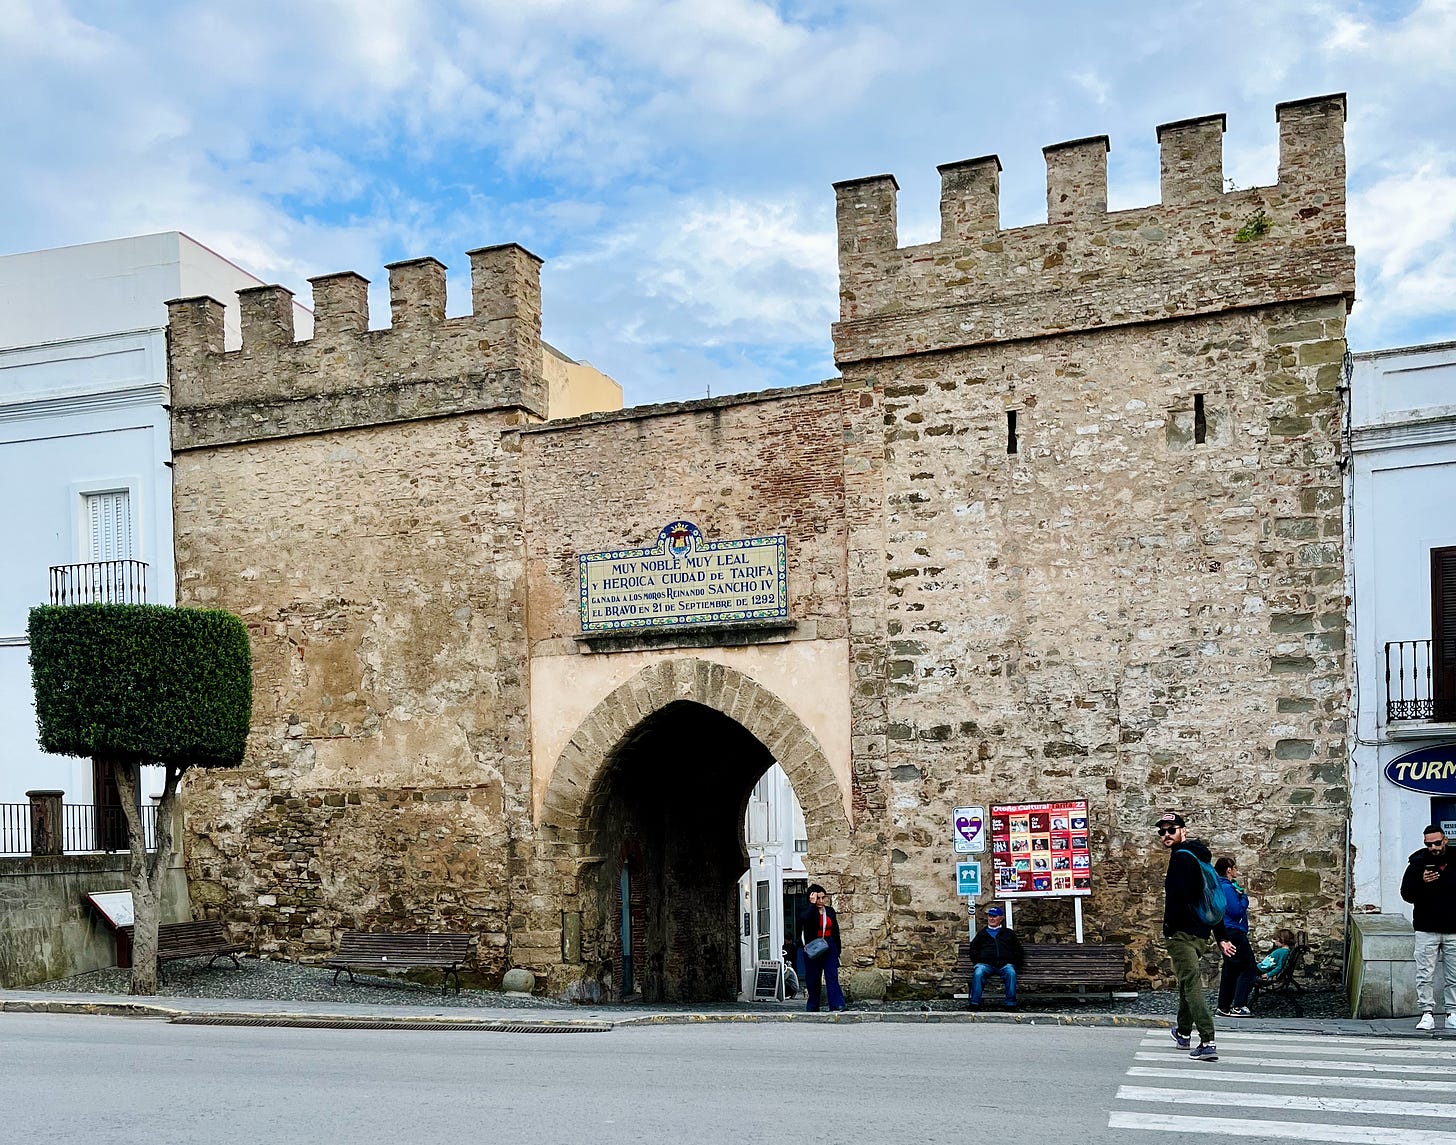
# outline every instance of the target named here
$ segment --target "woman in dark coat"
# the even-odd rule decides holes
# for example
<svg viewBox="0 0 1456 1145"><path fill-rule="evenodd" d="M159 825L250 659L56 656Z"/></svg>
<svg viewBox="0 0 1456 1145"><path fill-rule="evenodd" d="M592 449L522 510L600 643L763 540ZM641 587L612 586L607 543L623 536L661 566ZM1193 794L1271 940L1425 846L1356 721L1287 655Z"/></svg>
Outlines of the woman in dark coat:
<svg viewBox="0 0 1456 1145"><path fill-rule="evenodd" d="M1224 856L1216 861L1215 866L1224 895L1225 905L1224 929L1235 949L1232 955L1225 954L1222 963L1216 1015L1221 1016L1251 1016L1247 1003L1257 976L1256 962L1249 940L1248 895L1238 882L1238 871L1235 860Z"/></svg>

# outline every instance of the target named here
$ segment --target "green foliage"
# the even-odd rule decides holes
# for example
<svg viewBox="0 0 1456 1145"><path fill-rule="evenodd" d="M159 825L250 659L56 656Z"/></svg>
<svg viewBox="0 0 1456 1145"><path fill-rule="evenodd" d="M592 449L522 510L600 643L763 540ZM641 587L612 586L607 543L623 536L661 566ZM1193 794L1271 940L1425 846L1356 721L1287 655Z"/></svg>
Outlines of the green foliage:
<svg viewBox="0 0 1456 1145"><path fill-rule="evenodd" d="M1246 218L1234 237L1234 242L1249 242L1262 237L1272 229L1273 223L1264 210L1263 206L1259 206L1255 212Z"/></svg>
<svg viewBox="0 0 1456 1145"><path fill-rule="evenodd" d="M239 618L225 611L181 609L155 605L88 604L33 607L28 620L40 746L47 752L74 756L110 758L118 762L169 764L176 768L234 766L242 760L251 712L251 659L247 629Z"/></svg>

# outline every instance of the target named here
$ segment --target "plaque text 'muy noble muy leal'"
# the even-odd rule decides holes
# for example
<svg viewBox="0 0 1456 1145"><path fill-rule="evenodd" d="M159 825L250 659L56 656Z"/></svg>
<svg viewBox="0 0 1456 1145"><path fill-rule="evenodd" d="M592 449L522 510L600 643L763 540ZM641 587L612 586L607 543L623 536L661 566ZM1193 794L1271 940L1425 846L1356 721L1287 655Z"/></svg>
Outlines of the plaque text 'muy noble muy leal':
<svg viewBox="0 0 1456 1145"><path fill-rule="evenodd" d="M653 546L579 555L581 631L596 632L626 628L725 623L788 618L786 535L776 535L707 542L696 525L680 519L661 529Z"/></svg>

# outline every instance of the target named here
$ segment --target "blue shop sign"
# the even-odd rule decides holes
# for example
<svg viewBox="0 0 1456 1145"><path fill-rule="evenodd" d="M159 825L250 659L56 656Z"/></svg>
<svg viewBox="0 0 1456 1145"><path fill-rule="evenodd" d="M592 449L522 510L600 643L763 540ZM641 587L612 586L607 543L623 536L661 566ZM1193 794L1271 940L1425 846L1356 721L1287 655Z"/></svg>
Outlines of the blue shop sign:
<svg viewBox="0 0 1456 1145"><path fill-rule="evenodd" d="M1408 790L1434 795L1456 796L1456 743L1449 742L1421 748L1402 754L1389 762L1384 769L1385 776L1391 783Z"/></svg>

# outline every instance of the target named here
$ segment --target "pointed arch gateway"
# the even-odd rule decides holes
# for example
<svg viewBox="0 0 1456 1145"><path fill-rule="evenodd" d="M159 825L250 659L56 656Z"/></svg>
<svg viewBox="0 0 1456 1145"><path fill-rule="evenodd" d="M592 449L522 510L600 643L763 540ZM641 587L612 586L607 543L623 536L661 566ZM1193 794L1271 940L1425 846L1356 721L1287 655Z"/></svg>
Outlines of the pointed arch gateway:
<svg viewBox="0 0 1456 1145"><path fill-rule="evenodd" d="M774 761L787 773L804 813L810 851L805 862L814 873L835 875L848 857L851 826L845 789L815 735L791 707L746 674L721 663L682 656L648 665L605 697L582 722L558 758L538 808L539 839L559 870L577 872L566 892L579 906L582 978L596 981L610 995L640 994L648 1000L712 1001L735 997L738 986L738 879L747 866L741 827L751 788Z"/></svg>

